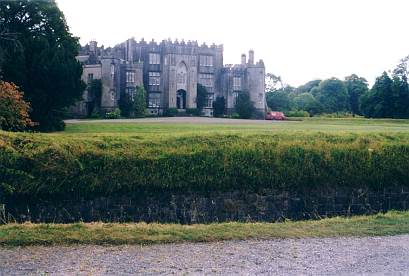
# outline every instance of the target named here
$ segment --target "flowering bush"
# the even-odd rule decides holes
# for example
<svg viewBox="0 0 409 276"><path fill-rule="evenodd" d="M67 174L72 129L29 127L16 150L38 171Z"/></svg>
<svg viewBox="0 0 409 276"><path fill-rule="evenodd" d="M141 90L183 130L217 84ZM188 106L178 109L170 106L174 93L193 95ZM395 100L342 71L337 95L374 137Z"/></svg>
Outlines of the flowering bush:
<svg viewBox="0 0 409 276"><path fill-rule="evenodd" d="M25 129L33 124L29 117L28 113L30 108L29 104L23 100L23 93L18 90L17 86L11 83L0 81L0 129L10 131L21 131Z"/></svg>

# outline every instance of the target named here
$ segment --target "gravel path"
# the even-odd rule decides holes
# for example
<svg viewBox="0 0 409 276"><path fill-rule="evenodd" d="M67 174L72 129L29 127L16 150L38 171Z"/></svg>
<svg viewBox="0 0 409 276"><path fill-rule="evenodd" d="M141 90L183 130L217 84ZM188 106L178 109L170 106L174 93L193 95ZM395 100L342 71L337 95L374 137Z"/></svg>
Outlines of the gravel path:
<svg viewBox="0 0 409 276"><path fill-rule="evenodd" d="M409 235L391 237L351 238L295 239L260 241L254 240L191 244L173 244L149 246L95 246L0 248L0 275L37 275L41 274L70 275L117 275L140 274L148 275L157 274L223 274L232 275L277 274L281 275L308 274L320 275L359 274L380 274L384 275L409 274Z"/></svg>

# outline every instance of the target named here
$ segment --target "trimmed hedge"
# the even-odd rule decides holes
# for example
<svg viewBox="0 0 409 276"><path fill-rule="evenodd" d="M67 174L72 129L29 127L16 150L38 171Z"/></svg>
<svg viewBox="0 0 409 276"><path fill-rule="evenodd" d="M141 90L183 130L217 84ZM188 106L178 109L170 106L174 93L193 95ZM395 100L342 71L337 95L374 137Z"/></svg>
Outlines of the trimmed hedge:
<svg viewBox="0 0 409 276"><path fill-rule="evenodd" d="M227 134L144 136L98 136L92 137L34 134L17 134L0 132L0 199L11 196L33 198L91 198L115 194L143 191L183 190L198 191L271 188L287 189L306 189L337 186L353 186L378 188L396 185L409 185L409 137L404 135L391 136L376 134L346 134L342 135L297 133L232 135Z"/></svg>

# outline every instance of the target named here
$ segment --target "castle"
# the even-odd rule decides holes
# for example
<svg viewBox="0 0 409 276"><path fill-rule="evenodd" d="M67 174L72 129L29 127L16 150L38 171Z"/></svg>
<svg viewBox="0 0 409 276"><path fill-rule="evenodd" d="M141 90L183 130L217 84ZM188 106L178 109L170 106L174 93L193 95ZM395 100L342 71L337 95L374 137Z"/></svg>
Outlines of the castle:
<svg viewBox="0 0 409 276"><path fill-rule="evenodd" d="M112 48L98 47L97 41L92 41L81 49L77 60L83 64L83 81L89 84L95 79L100 79L102 83L102 94L98 100L101 112L111 111L117 107L121 96L127 94L132 97L138 87L144 86L147 93L147 109L150 114L162 115L169 108L175 108L181 111L196 108L197 84L201 84L208 90L203 115L208 116L213 116L212 104L216 97L224 97L227 115L233 113L237 97L242 91L248 91L255 108L259 117L264 117L265 107L265 67L263 61L254 62L254 50L249 50L248 59L244 53L241 57L241 63L236 65L223 65L223 46L214 44L210 46L204 44L200 46L194 41L184 42L165 40L158 44L154 41L148 42L142 40L138 42L134 39L130 39ZM95 95L91 95L87 89L84 93L82 99L71 108L71 114L75 117L84 117L89 116L95 105Z"/></svg>

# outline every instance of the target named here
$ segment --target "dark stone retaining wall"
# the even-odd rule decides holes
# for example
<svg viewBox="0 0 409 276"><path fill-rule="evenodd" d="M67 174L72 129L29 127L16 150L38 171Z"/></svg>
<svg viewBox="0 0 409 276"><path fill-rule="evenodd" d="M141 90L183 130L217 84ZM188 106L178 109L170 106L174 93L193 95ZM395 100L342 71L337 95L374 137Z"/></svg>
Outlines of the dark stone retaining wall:
<svg viewBox="0 0 409 276"><path fill-rule="evenodd" d="M308 191L289 192L266 189L256 192L237 191L229 192L190 193L172 193L138 194L127 196L99 198L91 200L49 201L30 202L14 199L6 203L6 216L9 221L25 222L23 221L65 223L83 221L126 222L135 221L177 223L187 224L194 223L204 223L228 221L279 221L285 219L313 219L332 216L345 215L371 214L391 210L409 210L409 188L403 187L394 188L376 190L344 188Z"/></svg>

